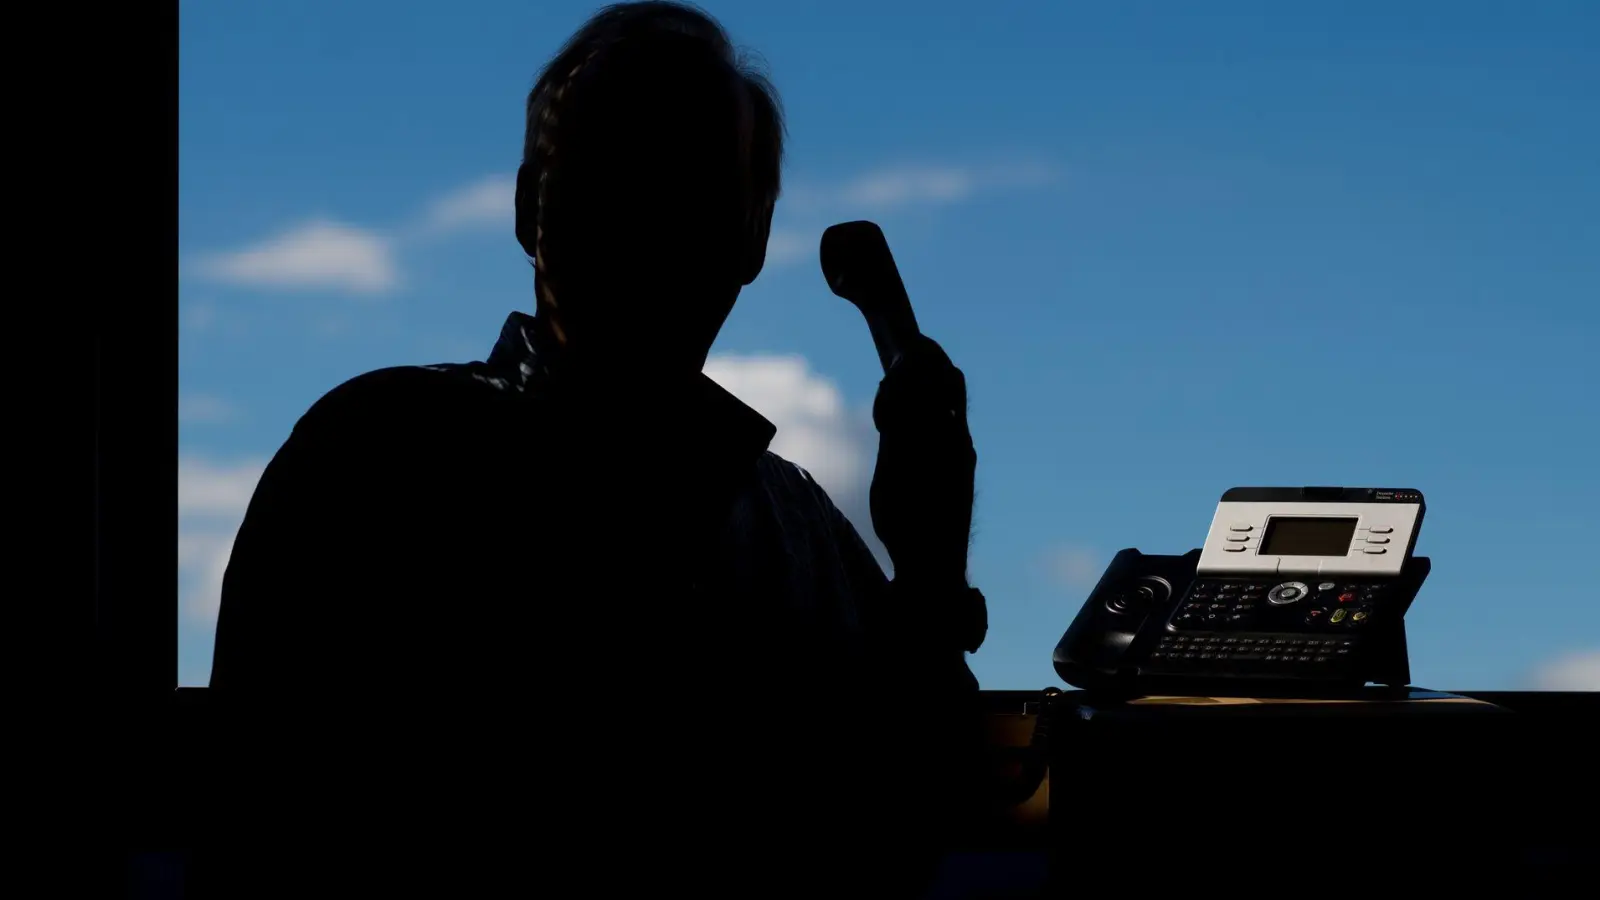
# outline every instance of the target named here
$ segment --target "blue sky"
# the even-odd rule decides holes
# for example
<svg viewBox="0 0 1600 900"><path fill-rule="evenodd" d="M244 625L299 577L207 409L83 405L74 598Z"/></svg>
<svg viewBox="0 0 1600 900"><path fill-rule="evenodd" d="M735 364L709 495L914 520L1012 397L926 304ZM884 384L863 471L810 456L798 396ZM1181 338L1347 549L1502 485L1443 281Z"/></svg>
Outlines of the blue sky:
<svg viewBox="0 0 1600 900"><path fill-rule="evenodd" d="M1586 3L1307 3L827 3L718 2L707 7L765 59L787 105L792 147L769 268L738 302L708 370L781 427L776 450L813 470L862 528L873 441L865 417L880 373L860 314L828 292L816 267L816 240L827 223L869 216L885 226L923 324L967 373L980 466L972 576L991 598L991 637L971 663L986 688L1031 689L1059 683L1048 655L1108 558L1120 547L1178 553L1200 544L1221 491L1234 485L1416 486L1431 506L1419 545L1435 568L1409 617L1415 682L1437 688L1600 687L1600 617L1587 564L1600 544L1595 456L1600 284L1600 127L1590 105L1600 82L1600 6ZM511 232L509 181L520 151L522 101L540 65L595 7L588 3L294 1L236 5L183 0L180 80L180 683L206 683L220 570L255 477L305 408L338 382L378 366L482 358L508 311L531 308L531 275Z"/></svg>

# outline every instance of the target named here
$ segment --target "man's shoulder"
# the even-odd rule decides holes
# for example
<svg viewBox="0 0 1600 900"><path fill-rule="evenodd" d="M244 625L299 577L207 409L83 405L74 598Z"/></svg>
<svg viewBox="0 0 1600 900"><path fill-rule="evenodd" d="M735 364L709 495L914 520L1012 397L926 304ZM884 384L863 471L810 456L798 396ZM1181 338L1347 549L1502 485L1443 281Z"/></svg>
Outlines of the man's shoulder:
<svg viewBox="0 0 1600 900"><path fill-rule="evenodd" d="M787 504L799 504L830 515L835 505L826 490L807 469L768 449L762 456L758 465L762 481L780 502Z"/></svg>
<svg viewBox="0 0 1600 900"><path fill-rule="evenodd" d="M339 436L369 440L401 433L430 434L464 421L508 392L510 386L482 363L392 366L369 371L339 384L317 400L295 425L296 436Z"/></svg>

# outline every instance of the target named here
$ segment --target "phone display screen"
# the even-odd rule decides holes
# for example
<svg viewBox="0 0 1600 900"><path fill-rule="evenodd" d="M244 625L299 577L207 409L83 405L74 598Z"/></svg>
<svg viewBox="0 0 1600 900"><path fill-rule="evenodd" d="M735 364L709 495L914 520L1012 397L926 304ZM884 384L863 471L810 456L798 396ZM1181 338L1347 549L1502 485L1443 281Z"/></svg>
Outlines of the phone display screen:
<svg viewBox="0 0 1600 900"><path fill-rule="evenodd" d="M1358 521L1357 517L1285 517L1273 516L1269 520L1260 545L1259 554L1274 556L1303 556L1342 557L1347 556Z"/></svg>

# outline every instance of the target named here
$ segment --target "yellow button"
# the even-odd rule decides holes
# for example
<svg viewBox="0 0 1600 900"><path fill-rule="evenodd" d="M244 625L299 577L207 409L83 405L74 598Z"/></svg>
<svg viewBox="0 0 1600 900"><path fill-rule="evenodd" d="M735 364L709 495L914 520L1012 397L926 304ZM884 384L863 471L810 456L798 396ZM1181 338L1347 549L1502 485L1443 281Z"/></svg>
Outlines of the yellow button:
<svg viewBox="0 0 1600 900"><path fill-rule="evenodd" d="M1348 613L1348 609L1344 608L1340 608L1335 611L1329 620L1334 623L1338 623L1344 619Z"/></svg>
<svg viewBox="0 0 1600 900"><path fill-rule="evenodd" d="M1358 611L1353 614L1353 621L1362 621L1368 617L1368 613L1365 611Z"/></svg>

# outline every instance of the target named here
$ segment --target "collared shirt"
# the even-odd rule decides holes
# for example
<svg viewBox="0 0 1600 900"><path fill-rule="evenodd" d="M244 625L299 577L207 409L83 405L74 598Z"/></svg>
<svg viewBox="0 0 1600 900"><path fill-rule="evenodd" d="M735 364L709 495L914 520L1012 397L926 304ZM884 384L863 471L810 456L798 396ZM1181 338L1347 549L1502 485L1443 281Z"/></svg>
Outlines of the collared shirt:
<svg viewBox="0 0 1600 900"><path fill-rule="evenodd" d="M680 584L662 589L685 588L702 602L715 598L724 607L763 603L777 617L770 624L797 638L802 648L825 663L864 652L862 608L884 598L889 580L857 531L808 472L768 449L777 429L770 421L704 374L697 375L682 410L674 410L677 433L691 432L700 438L699 455L714 457L714 465L730 474L745 473L732 490L731 503L713 507L721 520L710 535L706 555L679 575ZM532 316L512 311L485 363L430 366L430 371L465 375L503 391L526 393L550 374L547 362L550 353Z"/></svg>
<svg viewBox="0 0 1600 900"><path fill-rule="evenodd" d="M647 548L666 537L629 531L630 510L610 509L599 528L616 538L612 546L567 548L590 562L581 582L556 578L529 564L535 558L561 563L531 549L564 529L543 519L569 482L540 448L558 438L527 402L550 372L533 317L512 312L485 361L383 369L360 376L331 391L303 417L264 475L238 536L224 586L212 683L219 686L347 677L383 679L394 673L356 668L364 657L353 647L336 649L302 633L301 622L321 620L330 631L347 634L362 627L353 621L335 621L340 606L389 621L368 627L405 630L404 618L427 606L426 591L448 590L442 571L455 572L460 587L509 600L518 592L540 598L557 580L576 595L611 601L612 583L650 584L661 604L701 607L708 641L741 642L739 636L771 641L784 669L837 667L870 652L864 617L886 602L889 581L859 534L807 472L767 449L776 429L768 420L703 374L672 415L676 431L664 441L693 441L692 461L707 473L686 505L706 517L706 526L657 515L687 545L653 554ZM626 469L605 473L622 505L637 479L652 487L681 476L643 441L610 463ZM392 603L380 613L348 585L361 580L390 594ZM426 614L435 634L454 633L443 609ZM647 558L662 570L643 580L624 570ZM286 574L316 567L298 574L293 589L279 587ZM760 654L733 653L746 664L760 665ZM319 578L337 597L317 600ZM342 537L325 534L335 522L345 523ZM686 649L716 659L717 647ZM546 609L548 623L570 619ZM356 573L351 566L390 570Z"/></svg>

